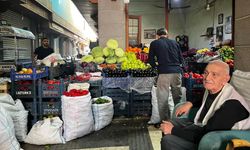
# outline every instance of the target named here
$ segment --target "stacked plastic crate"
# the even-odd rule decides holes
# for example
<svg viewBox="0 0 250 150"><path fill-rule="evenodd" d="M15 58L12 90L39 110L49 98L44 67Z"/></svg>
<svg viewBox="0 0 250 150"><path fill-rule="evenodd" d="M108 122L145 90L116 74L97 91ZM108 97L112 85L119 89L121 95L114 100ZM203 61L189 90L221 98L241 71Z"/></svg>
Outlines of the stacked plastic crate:
<svg viewBox="0 0 250 150"><path fill-rule="evenodd" d="M29 111L29 118L30 122L28 122L29 125L33 125L38 119L39 114L38 111L38 103L37 101L38 95L37 89L38 85L37 80L48 76L48 69L47 67L39 71L35 69L37 68L32 68L32 73L28 74L21 74L14 71L16 70L12 69L11 72L11 94L14 99L16 99L18 98L22 100L22 102L26 109L27 110Z"/></svg>
<svg viewBox="0 0 250 150"><path fill-rule="evenodd" d="M40 118L44 117L45 116L61 116L61 96L63 92L66 89L64 80L62 79L58 80L43 80L45 81L39 80L38 88L39 102L39 112Z"/></svg>

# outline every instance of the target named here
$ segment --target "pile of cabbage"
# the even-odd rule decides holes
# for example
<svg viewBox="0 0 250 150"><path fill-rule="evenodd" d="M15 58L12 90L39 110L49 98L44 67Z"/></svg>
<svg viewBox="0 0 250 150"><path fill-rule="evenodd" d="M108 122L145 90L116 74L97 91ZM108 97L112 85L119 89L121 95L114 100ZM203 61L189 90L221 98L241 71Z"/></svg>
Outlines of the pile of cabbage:
<svg viewBox="0 0 250 150"><path fill-rule="evenodd" d="M119 46L117 40L113 39L109 39L106 44L106 47L103 48L99 46L95 47L91 50L91 54L83 57L81 59L82 62L88 62L86 63L93 62L94 62L98 64L106 63L110 64L117 63L121 63L125 61L127 61L127 56L126 58L125 53L123 49L118 47Z"/></svg>

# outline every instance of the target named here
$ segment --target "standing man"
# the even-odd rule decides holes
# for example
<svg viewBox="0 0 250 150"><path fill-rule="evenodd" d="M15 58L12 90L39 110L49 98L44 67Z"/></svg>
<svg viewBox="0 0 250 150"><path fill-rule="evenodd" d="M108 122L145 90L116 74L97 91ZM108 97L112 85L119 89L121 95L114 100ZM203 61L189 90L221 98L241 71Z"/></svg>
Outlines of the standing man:
<svg viewBox="0 0 250 150"><path fill-rule="evenodd" d="M49 42L47 38L42 38L42 46L39 47L35 49L35 50L34 54L36 59L42 60L43 59L49 55L55 52L54 51L53 49L49 47Z"/></svg>
<svg viewBox="0 0 250 150"><path fill-rule="evenodd" d="M168 33L166 29L162 28L161 28L157 30L157 37L158 39L151 42L149 52L149 60L148 60L150 64L153 68L157 67L158 72L157 89L157 94L158 106L160 118L162 120L166 120L170 119L170 109L168 103L169 91L169 87L171 87L171 90L174 102L175 105L180 102L182 95L181 91L182 79L182 70L181 66L183 63L183 59L180 47L176 41L168 39ZM160 124L160 123L155 126L159 128ZM157 63L156 65L156 61L157 59Z"/></svg>

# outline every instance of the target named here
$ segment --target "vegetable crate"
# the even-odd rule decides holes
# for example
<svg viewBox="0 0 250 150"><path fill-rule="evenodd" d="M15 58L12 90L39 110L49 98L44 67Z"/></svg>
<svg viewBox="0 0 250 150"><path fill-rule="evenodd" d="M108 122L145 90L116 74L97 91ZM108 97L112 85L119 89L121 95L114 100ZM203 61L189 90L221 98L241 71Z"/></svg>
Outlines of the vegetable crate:
<svg viewBox="0 0 250 150"><path fill-rule="evenodd" d="M151 114L152 104L151 106L151 101L152 95L151 97L151 92L146 93L142 94L139 93L133 90L132 90L131 94L130 115L135 116L150 116Z"/></svg>
<svg viewBox="0 0 250 150"><path fill-rule="evenodd" d="M130 114L129 106L130 104L130 94L118 88L113 88L115 89L109 88L105 88L107 89L103 89L103 96L108 96L112 98L114 107L114 115L117 116L124 116L122 115L129 116Z"/></svg>
<svg viewBox="0 0 250 150"><path fill-rule="evenodd" d="M184 78L184 84L187 90L192 90L194 88L203 88L203 79L201 78L194 78L188 77L190 78Z"/></svg>
<svg viewBox="0 0 250 150"><path fill-rule="evenodd" d="M33 117L37 115L36 113L37 111L38 106L37 108L37 103L35 103L34 104L33 99L29 98L31 99L25 99L27 100L23 101L22 102L25 108L25 110L28 110L28 127L32 127L32 125L36 123L37 120Z"/></svg>
<svg viewBox="0 0 250 150"><path fill-rule="evenodd" d="M49 79L53 79L61 76L62 74L62 72L60 66L55 66L57 67L49 67Z"/></svg>
<svg viewBox="0 0 250 150"><path fill-rule="evenodd" d="M152 108L151 101L145 100L141 100L137 101L132 101L130 107L131 105L131 114L129 115L136 116L150 116L152 111Z"/></svg>
<svg viewBox="0 0 250 150"><path fill-rule="evenodd" d="M44 100L42 103L42 108L41 112L42 116L49 116L51 115L56 116L60 116L61 114L61 102L60 98L51 98L53 99Z"/></svg>
<svg viewBox="0 0 250 150"><path fill-rule="evenodd" d="M40 88L39 93L41 93L41 95L40 96L44 98L49 97L61 97L61 96L64 90L65 92L66 88L63 82L63 80L54 80L53 83L50 83L50 79L48 82L45 82L41 83L41 88L40 86L41 90Z"/></svg>
<svg viewBox="0 0 250 150"><path fill-rule="evenodd" d="M188 90L186 92L187 100L190 101L201 102L202 100L205 89L204 88L200 89L202 88L198 89L196 89Z"/></svg>
<svg viewBox="0 0 250 150"><path fill-rule="evenodd" d="M38 94L33 92L36 92L33 90L35 90L31 81L16 81L16 83L14 87L12 87L14 91L14 93L17 99L18 98L32 98L34 94ZM38 86L34 87L37 88L37 87Z"/></svg>
<svg viewBox="0 0 250 150"><path fill-rule="evenodd" d="M89 91L91 93L91 97L94 98L101 97L102 95L102 90L101 86L97 87L99 86L90 86Z"/></svg>

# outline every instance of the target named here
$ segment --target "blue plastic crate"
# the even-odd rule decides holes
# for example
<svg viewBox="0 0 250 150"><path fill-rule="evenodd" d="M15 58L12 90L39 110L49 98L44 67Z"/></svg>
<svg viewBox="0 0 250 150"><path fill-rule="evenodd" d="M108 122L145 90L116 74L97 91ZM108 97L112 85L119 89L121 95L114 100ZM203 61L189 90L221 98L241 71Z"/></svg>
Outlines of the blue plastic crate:
<svg viewBox="0 0 250 150"><path fill-rule="evenodd" d="M48 76L48 67L46 67L43 69L45 70L40 73L36 73L36 68L31 69L33 70L33 73L31 74L17 74L13 68L11 71L11 79L12 81L25 80L34 80L42 78Z"/></svg>

